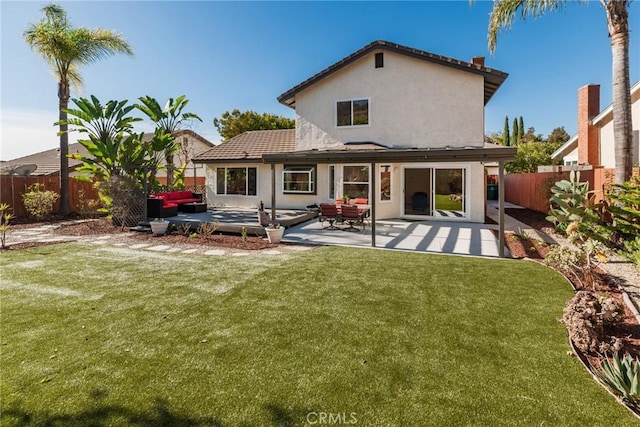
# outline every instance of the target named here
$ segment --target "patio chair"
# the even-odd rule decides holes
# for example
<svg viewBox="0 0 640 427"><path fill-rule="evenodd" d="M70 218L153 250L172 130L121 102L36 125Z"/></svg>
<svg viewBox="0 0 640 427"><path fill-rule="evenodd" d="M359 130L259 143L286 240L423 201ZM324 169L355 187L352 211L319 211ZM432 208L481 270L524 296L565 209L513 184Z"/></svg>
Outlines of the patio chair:
<svg viewBox="0 0 640 427"><path fill-rule="evenodd" d="M423 192L416 192L411 196L412 210L414 211L423 212L427 210L428 199L428 195Z"/></svg>
<svg viewBox="0 0 640 427"><path fill-rule="evenodd" d="M323 227L324 229L335 230L340 229L334 225L337 220L338 222L339 216L337 208L335 204L327 203L320 203L320 213L319 220L323 225L324 221L329 221L329 226Z"/></svg>
<svg viewBox="0 0 640 427"><path fill-rule="evenodd" d="M357 224L363 225L362 219L362 215L358 211L357 206L353 205L347 205L343 204L341 208L343 221L347 223L348 227L343 230L348 231L361 231L354 226Z"/></svg>

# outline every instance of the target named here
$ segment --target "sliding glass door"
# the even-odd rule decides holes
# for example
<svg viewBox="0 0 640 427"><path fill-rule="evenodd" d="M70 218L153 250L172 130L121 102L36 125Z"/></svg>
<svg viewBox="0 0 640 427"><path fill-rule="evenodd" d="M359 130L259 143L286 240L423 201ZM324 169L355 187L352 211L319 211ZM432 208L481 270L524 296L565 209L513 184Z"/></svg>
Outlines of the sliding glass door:
<svg viewBox="0 0 640 427"><path fill-rule="evenodd" d="M432 168L404 168L404 216L422 216L456 218L466 218L465 193L465 176L466 170L462 168L455 168L436 167Z"/></svg>

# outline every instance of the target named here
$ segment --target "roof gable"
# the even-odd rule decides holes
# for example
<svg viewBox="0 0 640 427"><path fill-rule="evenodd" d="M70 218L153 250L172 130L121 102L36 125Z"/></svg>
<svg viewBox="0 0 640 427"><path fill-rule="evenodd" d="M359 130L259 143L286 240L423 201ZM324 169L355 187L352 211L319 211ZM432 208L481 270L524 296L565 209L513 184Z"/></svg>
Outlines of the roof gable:
<svg viewBox="0 0 640 427"><path fill-rule="evenodd" d="M420 50L385 41L379 40L371 43L323 70L280 95L277 99L282 104L290 107L295 108L295 95L301 91L311 86L357 60L377 50L386 50L398 53L422 60L483 76L484 78L484 103L486 104L508 76L508 74L501 71Z"/></svg>

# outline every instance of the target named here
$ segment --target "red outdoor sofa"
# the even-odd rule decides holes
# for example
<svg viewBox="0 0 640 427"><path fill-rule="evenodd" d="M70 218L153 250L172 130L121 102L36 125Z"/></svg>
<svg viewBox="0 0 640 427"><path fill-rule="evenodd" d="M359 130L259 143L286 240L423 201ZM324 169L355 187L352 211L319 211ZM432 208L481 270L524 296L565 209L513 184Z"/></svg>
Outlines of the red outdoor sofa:
<svg viewBox="0 0 640 427"><path fill-rule="evenodd" d="M180 209L180 206L189 203L202 203L202 194L189 191L176 191L172 192L166 192L150 195L147 199L147 216L150 218L163 218L175 216Z"/></svg>

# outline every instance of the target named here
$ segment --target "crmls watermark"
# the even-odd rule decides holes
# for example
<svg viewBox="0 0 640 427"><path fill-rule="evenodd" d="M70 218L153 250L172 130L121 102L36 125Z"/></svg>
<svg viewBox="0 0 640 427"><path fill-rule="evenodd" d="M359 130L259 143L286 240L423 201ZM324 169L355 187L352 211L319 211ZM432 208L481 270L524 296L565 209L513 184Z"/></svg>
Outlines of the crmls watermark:
<svg viewBox="0 0 640 427"><path fill-rule="evenodd" d="M307 423L313 425L340 425L357 424L357 414L353 412L348 413L346 412L331 413L327 412L309 412L306 417Z"/></svg>

